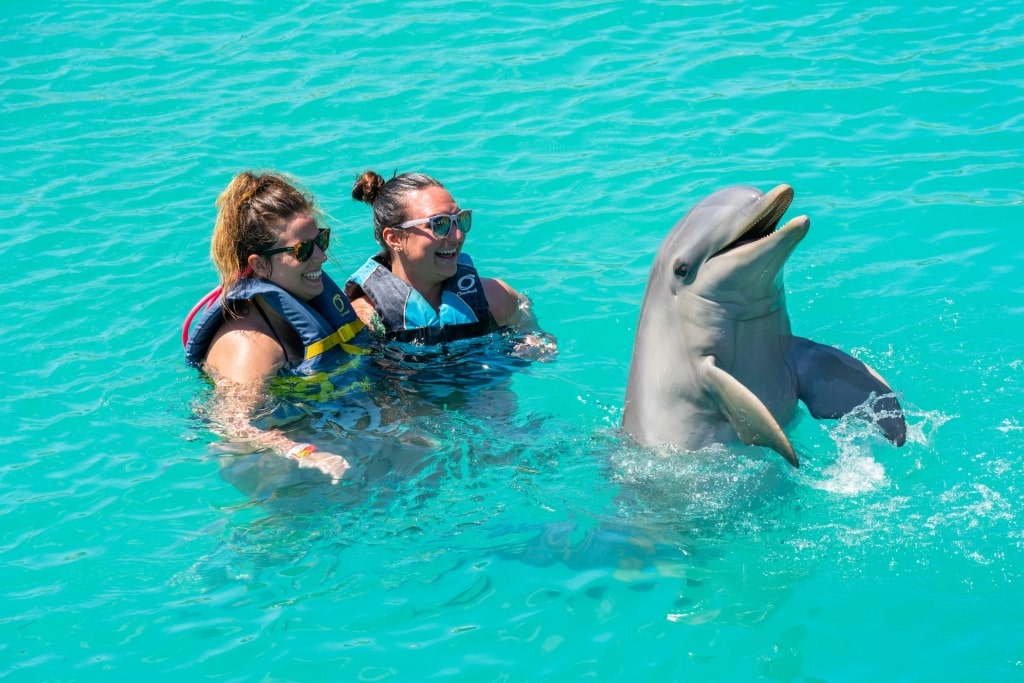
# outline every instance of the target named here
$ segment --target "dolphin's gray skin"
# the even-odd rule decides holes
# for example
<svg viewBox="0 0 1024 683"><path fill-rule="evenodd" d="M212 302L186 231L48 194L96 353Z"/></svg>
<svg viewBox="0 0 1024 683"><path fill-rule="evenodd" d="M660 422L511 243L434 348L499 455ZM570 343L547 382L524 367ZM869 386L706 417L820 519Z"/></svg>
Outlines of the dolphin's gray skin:
<svg viewBox="0 0 1024 683"><path fill-rule="evenodd" d="M793 200L793 188L781 184L765 194L749 186L730 186L700 201L666 236L654 260L637 327L623 415L623 429L643 446L670 445L692 450L711 444L741 441L746 444L768 446L798 467L797 455L782 429L795 416L797 399L802 400L815 418L838 418L871 399L876 421L889 440L899 446L905 442L906 427L902 411L889 385L871 368L842 351L791 334L782 278L784 263L809 230L809 218L801 215L774 229Z"/></svg>

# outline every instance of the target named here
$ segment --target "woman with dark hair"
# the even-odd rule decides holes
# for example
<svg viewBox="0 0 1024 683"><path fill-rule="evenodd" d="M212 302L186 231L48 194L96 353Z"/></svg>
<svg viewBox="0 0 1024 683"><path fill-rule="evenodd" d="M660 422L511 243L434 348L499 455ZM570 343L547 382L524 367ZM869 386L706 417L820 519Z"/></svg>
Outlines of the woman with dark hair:
<svg viewBox="0 0 1024 683"><path fill-rule="evenodd" d="M374 171L367 171L358 178L352 189L352 197L373 206L374 235L382 250L354 274L345 286L358 316L378 335L389 340L429 344L482 336L509 326L521 332L539 332L529 299L499 279L480 277L463 246L472 225L472 210L461 207L439 181L425 174L405 173L386 180ZM550 335L530 336L526 343L554 352L554 341Z"/></svg>

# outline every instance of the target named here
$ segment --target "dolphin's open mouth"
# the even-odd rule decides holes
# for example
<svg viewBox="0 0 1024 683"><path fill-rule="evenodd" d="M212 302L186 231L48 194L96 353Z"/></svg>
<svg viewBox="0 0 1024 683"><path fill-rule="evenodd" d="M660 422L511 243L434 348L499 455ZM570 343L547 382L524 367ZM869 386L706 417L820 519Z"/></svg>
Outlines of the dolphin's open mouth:
<svg viewBox="0 0 1024 683"><path fill-rule="evenodd" d="M777 196L773 202L764 210L738 238L708 258L713 258L744 245L766 238L775 232L779 222L793 200L793 192L783 192Z"/></svg>

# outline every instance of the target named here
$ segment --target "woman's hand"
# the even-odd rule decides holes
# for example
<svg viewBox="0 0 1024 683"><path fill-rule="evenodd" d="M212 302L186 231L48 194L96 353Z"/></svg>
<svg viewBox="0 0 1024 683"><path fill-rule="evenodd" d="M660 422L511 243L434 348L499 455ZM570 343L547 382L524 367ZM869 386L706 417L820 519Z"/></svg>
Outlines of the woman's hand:
<svg viewBox="0 0 1024 683"><path fill-rule="evenodd" d="M302 458L298 462L300 468L315 468L332 478L332 484L337 484L344 475L346 471L350 469L350 464L345 458L339 455L324 451L317 451Z"/></svg>
<svg viewBox="0 0 1024 683"><path fill-rule="evenodd" d="M557 354L557 343L553 335L542 332L525 334L514 348L514 354L518 357L528 360L547 362L553 361Z"/></svg>

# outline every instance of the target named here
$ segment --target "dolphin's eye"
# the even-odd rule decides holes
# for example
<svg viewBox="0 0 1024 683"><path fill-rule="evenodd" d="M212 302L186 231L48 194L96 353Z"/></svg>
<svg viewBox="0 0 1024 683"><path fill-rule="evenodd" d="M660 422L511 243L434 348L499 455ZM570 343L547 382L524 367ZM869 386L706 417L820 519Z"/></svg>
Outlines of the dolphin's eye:
<svg viewBox="0 0 1024 683"><path fill-rule="evenodd" d="M680 279L685 280L689 273L689 266L686 262L676 263L674 270L674 275Z"/></svg>

